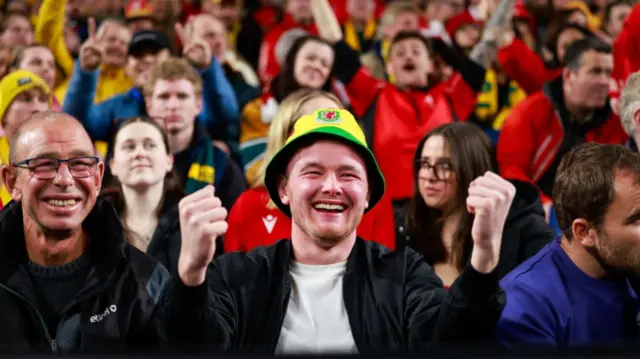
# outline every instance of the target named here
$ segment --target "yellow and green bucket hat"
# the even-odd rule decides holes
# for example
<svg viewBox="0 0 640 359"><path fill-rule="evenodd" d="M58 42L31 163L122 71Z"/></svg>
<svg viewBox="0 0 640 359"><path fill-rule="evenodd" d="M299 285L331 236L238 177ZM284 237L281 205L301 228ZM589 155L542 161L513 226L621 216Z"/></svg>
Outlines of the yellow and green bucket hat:
<svg viewBox="0 0 640 359"><path fill-rule="evenodd" d="M351 113L343 109L321 109L312 114L303 116L295 122L293 131L282 148L275 154L267 166L265 176L265 186L272 200L282 212L291 217L290 207L281 202L278 191L278 180L284 174L291 159L298 150L309 145L319 139L334 139L349 145L359 153L365 162L371 194L366 212L372 208L383 196L385 188L385 181L373 154L367 145L364 133Z"/></svg>

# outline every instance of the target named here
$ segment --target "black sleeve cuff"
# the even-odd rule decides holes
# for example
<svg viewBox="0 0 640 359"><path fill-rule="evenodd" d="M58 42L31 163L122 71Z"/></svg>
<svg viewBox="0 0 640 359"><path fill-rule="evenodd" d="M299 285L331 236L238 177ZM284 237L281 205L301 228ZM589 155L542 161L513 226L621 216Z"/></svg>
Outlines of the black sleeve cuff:
<svg viewBox="0 0 640 359"><path fill-rule="evenodd" d="M480 92L484 84L486 71L483 67L470 59L464 54L454 48L451 47L443 41L439 39L432 39L432 45L433 51L439 55L445 62L454 68L456 72L460 73L464 81L476 92Z"/></svg>
<svg viewBox="0 0 640 359"><path fill-rule="evenodd" d="M342 40L334 44L335 59L334 68L334 76L339 80L346 85L350 82L360 68L361 64L359 54L354 50L343 40Z"/></svg>
<svg viewBox="0 0 640 359"><path fill-rule="evenodd" d="M207 282L195 287L185 285L180 278L176 275L169 280L168 287L168 300L180 303L180 308L202 308L206 306L208 302L208 289Z"/></svg>
<svg viewBox="0 0 640 359"><path fill-rule="evenodd" d="M464 270L453 286L452 290L459 293L468 298L489 298L500 292L499 279L497 269L487 274L481 273L474 269L471 264L467 264Z"/></svg>

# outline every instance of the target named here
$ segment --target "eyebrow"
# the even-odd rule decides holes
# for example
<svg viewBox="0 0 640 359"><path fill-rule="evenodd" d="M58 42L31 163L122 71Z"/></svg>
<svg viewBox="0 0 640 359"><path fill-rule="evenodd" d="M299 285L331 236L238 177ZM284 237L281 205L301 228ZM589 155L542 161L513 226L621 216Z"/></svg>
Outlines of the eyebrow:
<svg viewBox="0 0 640 359"><path fill-rule="evenodd" d="M640 219L640 208L637 208L632 215L629 216L625 219L623 223L626 225L628 225Z"/></svg>
<svg viewBox="0 0 640 359"><path fill-rule="evenodd" d="M69 157L89 157L94 155L94 153L92 152L88 152L84 150L73 150L69 152ZM58 152L48 151L50 152L45 152L34 155L32 158L59 158L61 157L59 153Z"/></svg>
<svg viewBox="0 0 640 359"><path fill-rule="evenodd" d="M301 171L312 168L322 169L326 167L317 162L310 162L302 166ZM359 172L357 167L352 165L344 164L346 165L340 165L338 168L339 171L346 171Z"/></svg>

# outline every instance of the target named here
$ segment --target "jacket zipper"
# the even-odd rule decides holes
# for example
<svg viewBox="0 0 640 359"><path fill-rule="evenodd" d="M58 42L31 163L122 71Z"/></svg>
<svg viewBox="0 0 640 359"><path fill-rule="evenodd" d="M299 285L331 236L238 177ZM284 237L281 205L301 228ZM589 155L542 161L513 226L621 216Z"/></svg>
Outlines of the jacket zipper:
<svg viewBox="0 0 640 359"><path fill-rule="evenodd" d="M14 295L18 298L32 307L36 314L39 319L40 323L45 335L45 337L48 341L52 352L57 354L58 350L58 346L56 341L50 334L47 326L40 312L35 305L19 294L8 287L0 283L0 288L1 288Z"/></svg>

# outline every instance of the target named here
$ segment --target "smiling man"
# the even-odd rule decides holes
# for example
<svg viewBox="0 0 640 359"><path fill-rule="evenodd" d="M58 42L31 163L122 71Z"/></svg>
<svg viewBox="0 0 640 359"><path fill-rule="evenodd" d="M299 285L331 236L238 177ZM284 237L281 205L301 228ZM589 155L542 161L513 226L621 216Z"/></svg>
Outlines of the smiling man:
<svg viewBox="0 0 640 359"><path fill-rule="evenodd" d="M472 258L463 273L448 291L424 259L405 245L393 252L378 244L356 237L356 229L364 213L373 208L383 196L385 188L384 180L373 155L366 145L364 135L353 116L345 110L326 109L300 118L285 145L271 160L266 170L265 184L272 200L293 221L291 238L247 253L230 253L213 260L214 270L206 272L215 250L215 239L226 231L226 212L210 186L183 199L180 204L182 244L178 275L169 281L162 303L163 321L170 341L191 347L211 346L211 350L243 351L285 354L302 353L370 353L378 351L420 350L431 344L482 340L492 334L504 303L494 270L498 259L504 222L516 190L511 184L492 173L476 178L470 189L467 204L475 216L472 233L474 244Z"/></svg>
<svg viewBox="0 0 640 359"><path fill-rule="evenodd" d="M14 199L0 214L0 319L0 352L101 352L157 349L161 340L153 315L159 292L168 277L168 271L126 242L123 229L112 206L97 198L105 165L95 156L90 138L77 120L63 113L43 112L35 115L14 134L11 146L10 165L1 167L2 179Z"/></svg>

